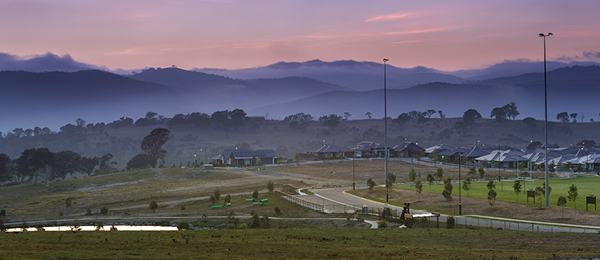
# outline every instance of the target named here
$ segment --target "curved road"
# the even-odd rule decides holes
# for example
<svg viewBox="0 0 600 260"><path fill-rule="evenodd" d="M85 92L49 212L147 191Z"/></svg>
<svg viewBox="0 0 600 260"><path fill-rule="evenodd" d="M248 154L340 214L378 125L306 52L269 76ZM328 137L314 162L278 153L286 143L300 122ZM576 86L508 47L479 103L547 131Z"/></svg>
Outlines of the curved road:
<svg viewBox="0 0 600 260"><path fill-rule="evenodd" d="M474 215L465 215L461 216L454 216L457 225L466 225L495 228L509 229L527 231L560 232L595 233L600 232L600 227L596 226L577 225L557 223L540 222L534 221L504 218ZM324 204L325 212L333 212L337 213L348 212L351 210L360 209L365 206L375 210L383 210L384 207L390 207L392 211L397 210L399 215L403 207L399 207L362 198L344 192L350 188L329 188L327 189L318 189L310 190L316 195L312 198L308 197L303 197L303 199L311 200L315 202ZM429 213L421 210L411 210L411 214L422 214ZM448 215L441 215L439 219L442 222L446 222ZM429 220L435 220L434 217Z"/></svg>

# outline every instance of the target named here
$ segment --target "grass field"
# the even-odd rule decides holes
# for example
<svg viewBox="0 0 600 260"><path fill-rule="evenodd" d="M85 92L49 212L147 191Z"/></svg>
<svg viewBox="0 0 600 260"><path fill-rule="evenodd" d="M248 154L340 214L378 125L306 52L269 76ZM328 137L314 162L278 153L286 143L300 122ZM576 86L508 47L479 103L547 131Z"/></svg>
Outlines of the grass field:
<svg viewBox="0 0 600 260"><path fill-rule="evenodd" d="M556 208L558 199L561 195L568 199L568 193L569 187L573 184L577 185L579 195L574 203L568 200L566 207L580 209L585 211L585 206L586 196L591 195L600 196L600 191L598 187L600 184L600 178L596 177L580 177L572 179L549 179L549 185L552 189L549 199L549 205ZM532 181L521 181L522 191L517 195L513 189L514 181L505 181L501 182L495 181L497 195L496 200L523 203L527 203L526 191L532 189ZM488 189L487 187L488 179L480 182L472 182L471 188L468 192L464 190L461 191L462 195L471 197L487 199ZM424 182L423 187L423 191L435 193L442 193L444 186L440 184L435 184L430 187L428 183ZM535 180L535 187L545 185L543 179ZM458 183L454 183L453 196L457 196L459 192L458 189ZM399 189L414 189L414 186L398 186ZM533 203L533 198L529 198L529 203ZM589 205L590 209L594 209L594 205ZM540 203L544 204L544 197ZM536 203L539 203L536 198Z"/></svg>
<svg viewBox="0 0 600 260"><path fill-rule="evenodd" d="M403 230L399 229L377 230L353 229L338 229L333 233L327 229L293 229L241 230L213 230L166 232L42 232L44 231L15 234L0 234L0 255L4 259L255 259L464 259L551 259L555 257L580 257L589 259L600 256L600 239L597 234L579 234L563 233L550 236L544 233L481 229L470 230L414 229Z"/></svg>

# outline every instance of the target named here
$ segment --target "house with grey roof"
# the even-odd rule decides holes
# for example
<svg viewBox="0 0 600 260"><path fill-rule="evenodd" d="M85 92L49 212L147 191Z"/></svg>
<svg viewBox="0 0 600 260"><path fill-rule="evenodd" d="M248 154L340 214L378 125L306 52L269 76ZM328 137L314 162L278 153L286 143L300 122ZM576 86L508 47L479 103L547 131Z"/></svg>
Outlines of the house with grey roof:
<svg viewBox="0 0 600 260"><path fill-rule="evenodd" d="M425 154L425 149L412 142L404 142L401 144L399 144L391 148L395 152L395 156L405 158L413 158L419 156L424 156Z"/></svg>
<svg viewBox="0 0 600 260"><path fill-rule="evenodd" d="M258 164L258 160L263 164L277 164L277 157L273 149L261 150L239 149L226 149L221 156L222 164L239 166L252 165Z"/></svg>
<svg viewBox="0 0 600 260"><path fill-rule="evenodd" d="M354 153L354 150L348 148L325 144L321 147L315 151L309 153L313 154L319 159L326 159L347 158L352 158Z"/></svg>

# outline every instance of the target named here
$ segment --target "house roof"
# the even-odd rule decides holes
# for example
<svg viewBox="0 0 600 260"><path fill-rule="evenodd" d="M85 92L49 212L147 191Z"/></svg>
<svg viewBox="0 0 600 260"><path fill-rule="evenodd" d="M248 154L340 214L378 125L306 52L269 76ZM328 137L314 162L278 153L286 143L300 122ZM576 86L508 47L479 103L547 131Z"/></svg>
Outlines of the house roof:
<svg viewBox="0 0 600 260"><path fill-rule="evenodd" d="M266 150L259 150L239 149L228 149L224 151L224 155L227 157L233 156L236 159L249 159L254 157L259 158L272 158L277 157L274 151L275 150L270 149Z"/></svg>
<svg viewBox="0 0 600 260"><path fill-rule="evenodd" d="M353 152L353 150L348 148L336 146L334 145L324 145L316 151L314 152L319 153L326 153L343 152Z"/></svg>
<svg viewBox="0 0 600 260"><path fill-rule="evenodd" d="M410 142L404 142L401 144L399 144L391 148L395 151L401 151L405 149L407 149L414 152L425 151L425 149L421 147L414 143Z"/></svg>
<svg viewBox="0 0 600 260"><path fill-rule="evenodd" d="M483 156L489 154L490 152L489 150L476 146L474 147L464 155L463 156L463 157L470 158L475 158Z"/></svg>
<svg viewBox="0 0 600 260"><path fill-rule="evenodd" d="M434 146L427 148L425 148L425 153L432 154L436 152L436 151L439 152L450 149L454 149L453 148L442 144Z"/></svg>
<svg viewBox="0 0 600 260"><path fill-rule="evenodd" d="M463 156L469 152L469 148L464 147L460 147L458 148L445 150L440 152L439 155L448 156L452 156L461 155L462 158Z"/></svg>

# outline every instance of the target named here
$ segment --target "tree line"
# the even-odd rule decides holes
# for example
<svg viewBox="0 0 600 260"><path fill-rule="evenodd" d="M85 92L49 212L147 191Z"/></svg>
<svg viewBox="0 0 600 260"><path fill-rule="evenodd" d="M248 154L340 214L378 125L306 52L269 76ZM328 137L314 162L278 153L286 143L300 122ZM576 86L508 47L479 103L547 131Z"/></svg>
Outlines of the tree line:
<svg viewBox="0 0 600 260"><path fill-rule="evenodd" d="M67 151L53 152L46 148L33 148L27 149L22 152L20 157L13 160L7 154L0 154L0 183L5 183L9 182L14 183L32 182L35 186L39 182L45 182L47 187L50 181L60 179L64 179L69 175L80 173L89 175L94 174L107 173L116 171L116 162L112 161L113 155L107 154L101 157L83 157L77 153L72 151Z"/></svg>

